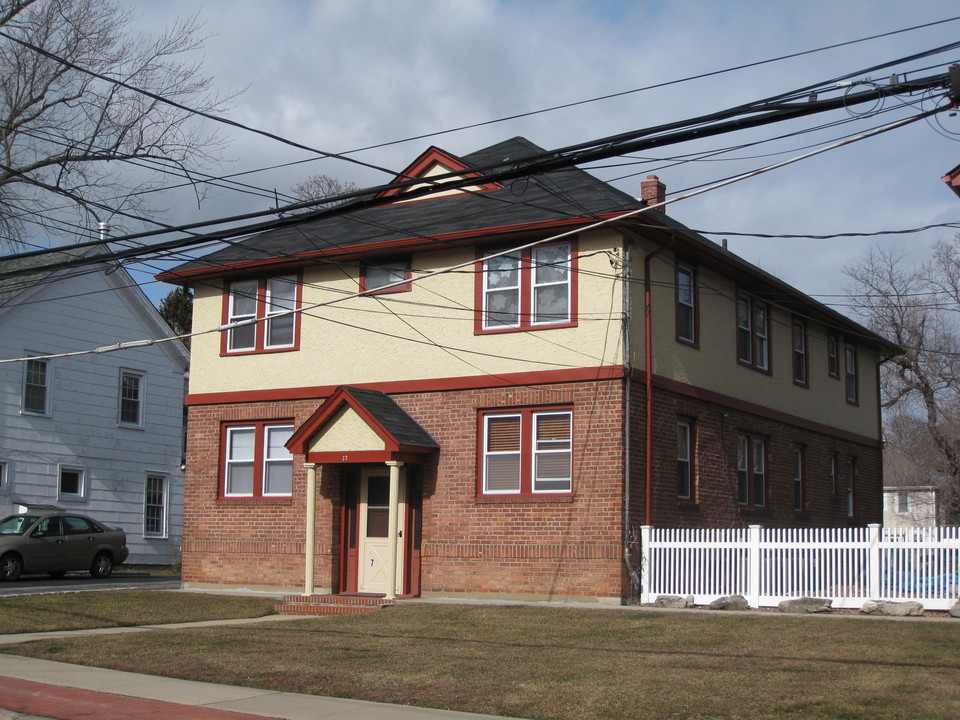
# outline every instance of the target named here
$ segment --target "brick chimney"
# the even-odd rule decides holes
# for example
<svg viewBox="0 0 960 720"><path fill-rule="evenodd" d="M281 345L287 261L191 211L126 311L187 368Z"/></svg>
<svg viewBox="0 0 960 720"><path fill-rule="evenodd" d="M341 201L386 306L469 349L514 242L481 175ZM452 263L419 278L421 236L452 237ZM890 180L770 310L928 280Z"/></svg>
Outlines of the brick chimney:
<svg viewBox="0 0 960 720"><path fill-rule="evenodd" d="M646 180L642 181L641 186L641 200L650 205L661 203L665 201L666 193L666 187L659 179L657 175L648 175ZM659 208L660 212L665 212L665 208Z"/></svg>

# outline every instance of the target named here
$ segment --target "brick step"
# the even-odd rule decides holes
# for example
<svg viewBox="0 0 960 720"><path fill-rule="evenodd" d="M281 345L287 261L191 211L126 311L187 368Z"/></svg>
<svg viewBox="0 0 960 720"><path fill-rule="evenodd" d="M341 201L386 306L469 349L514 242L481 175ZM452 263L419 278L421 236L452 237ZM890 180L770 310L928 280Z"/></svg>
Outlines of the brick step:
<svg viewBox="0 0 960 720"><path fill-rule="evenodd" d="M275 611L280 614L307 615L335 615L374 612L382 608L393 605L395 601L387 600L381 596L357 595L284 595L281 602L275 606Z"/></svg>

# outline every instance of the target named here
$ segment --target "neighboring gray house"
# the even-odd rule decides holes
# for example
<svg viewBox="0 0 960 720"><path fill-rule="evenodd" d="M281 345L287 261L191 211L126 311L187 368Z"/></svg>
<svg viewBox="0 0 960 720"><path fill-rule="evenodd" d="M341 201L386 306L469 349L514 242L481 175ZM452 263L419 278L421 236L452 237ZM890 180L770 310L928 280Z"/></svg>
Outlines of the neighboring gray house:
<svg viewBox="0 0 960 720"><path fill-rule="evenodd" d="M14 512L17 505L46 504L86 514L126 530L130 555L128 563L171 563L178 560L182 533L183 481L183 415L184 381L190 356L178 340L111 352L48 357L170 335L168 326L128 273L118 263L57 270L48 266L81 256L85 250L67 248L53 253L29 253L0 259L0 362L0 386L0 517ZM9 276L10 271L36 268L35 274Z"/></svg>
<svg viewBox="0 0 960 720"><path fill-rule="evenodd" d="M941 505L941 483L942 475L911 461L904 453L888 447L884 450L883 525L888 528L911 527L933 527L943 524L943 509Z"/></svg>

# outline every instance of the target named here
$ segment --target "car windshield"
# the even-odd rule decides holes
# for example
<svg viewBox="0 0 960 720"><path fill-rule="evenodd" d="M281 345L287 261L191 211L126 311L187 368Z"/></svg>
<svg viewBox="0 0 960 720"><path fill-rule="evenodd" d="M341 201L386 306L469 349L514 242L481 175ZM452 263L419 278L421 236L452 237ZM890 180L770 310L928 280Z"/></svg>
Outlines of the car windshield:
<svg viewBox="0 0 960 720"><path fill-rule="evenodd" d="M9 516L0 521L0 535L21 535L41 517L37 515L16 515L14 516Z"/></svg>

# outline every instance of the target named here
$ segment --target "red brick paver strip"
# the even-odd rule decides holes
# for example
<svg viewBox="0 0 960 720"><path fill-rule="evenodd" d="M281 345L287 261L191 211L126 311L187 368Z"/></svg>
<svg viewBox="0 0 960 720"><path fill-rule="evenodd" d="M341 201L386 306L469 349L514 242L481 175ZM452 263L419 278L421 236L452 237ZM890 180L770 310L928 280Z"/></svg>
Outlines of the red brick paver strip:
<svg viewBox="0 0 960 720"><path fill-rule="evenodd" d="M265 716L242 713L200 706L175 703L59 686L5 677L0 677L0 707L16 712L64 720L188 720L264 720Z"/></svg>

